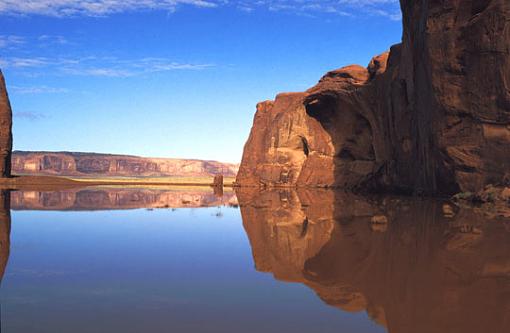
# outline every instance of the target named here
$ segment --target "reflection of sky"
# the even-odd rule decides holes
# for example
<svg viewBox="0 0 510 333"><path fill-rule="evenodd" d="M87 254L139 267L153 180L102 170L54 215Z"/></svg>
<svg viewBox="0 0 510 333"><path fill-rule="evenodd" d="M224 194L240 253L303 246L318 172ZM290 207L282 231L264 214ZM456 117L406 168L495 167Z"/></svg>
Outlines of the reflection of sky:
<svg viewBox="0 0 510 333"><path fill-rule="evenodd" d="M362 332L383 331L362 314L348 314L327 306L309 289L302 285L277 282L268 274L255 272L250 246L242 225L239 209L221 208L222 217L216 216L219 208L200 209L112 211L94 212L40 212L34 211L12 212L11 255L2 286L2 328L9 332L151 332L298 332Z"/></svg>

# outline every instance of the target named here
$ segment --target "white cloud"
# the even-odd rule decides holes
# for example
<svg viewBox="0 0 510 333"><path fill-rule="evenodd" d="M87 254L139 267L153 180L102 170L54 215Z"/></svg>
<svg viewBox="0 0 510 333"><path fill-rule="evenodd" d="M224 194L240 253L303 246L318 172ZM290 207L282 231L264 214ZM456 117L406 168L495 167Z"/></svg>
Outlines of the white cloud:
<svg viewBox="0 0 510 333"><path fill-rule="evenodd" d="M18 86L10 86L9 89L12 92L20 94L46 94L65 93L69 92L69 90L64 88L59 88L43 86L22 87Z"/></svg>
<svg viewBox="0 0 510 333"><path fill-rule="evenodd" d="M99 57L91 56L82 58L65 58L53 59L41 57L27 58L0 58L0 67L10 69L15 69L22 70L29 69L32 71L39 69L47 74L61 74L81 76L112 77L130 77L153 73L183 70L203 70L216 66L212 64L188 63L182 63L163 58L120 59L113 57Z"/></svg>
<svg viewBox="0 0 510 333"><path fill-rule="evenodd" d="M0 13L19 15L42 15L59 17L78 16L82 15L87 16L103 16L111 14L144 10L156 10L175 11L176 7L180 5L190 5L200 7L216 7L218 3L222 3L224 1L212 0L115 0L17 0L0 0Z"/></svg>
<svg viewBox="0 0 510 333"><path fill-rule="evenodd" d="M246 0L239 0L229 2L236 5L239 9L250 12L259 9L266 9L270 11L291 12L298 14L304 14L313 15L322 13L325 14L331 14L343 16L358 16L366 14L370 15L387 17L391 19L400 19L400 13L399 0L258 0L254 1Z"/></svg>
<svg viewBox="0 0 510 333"><path fill-rule="evenodd" d="M155 10L173 12L180 6L186 5L203 8L211 8L223 6L231 6L245 12L251 12L257 9L263 9L271 11L291 12L302 15L311 15L321 13L326 13L344 16L356 16L364 14L383 16L392 19L398 19L400 15L399 0L394 0L0 0L0 14L15 15L41 15L59 17L92 16L106 16L119 13Z"/></svg>
<svg viewBox="0 0 510 333"><path fill-rule="evenodd" d="M11 58L0 58L0 67L7 68L18 68L39 67L49 65L48 59L44 58L29 58L13 57Z"/></svg>
<svg viewBox="0 0 510 333"><path fill-rule="evenodd" d="M0 49L17 47L25 43L25 39L23 37L14 35L0 35Z"/></svg>
<svg viewBox="0 0 510 333"><path fill-rule="evenodd" d="M35 121L47 118L47 116L43 114L35 112L25 112L21 111L23 112L15 112L13 113L13 117L21 119L26 119L31 121Z"/></svg>
<svg viewBox="0 0 510 333"><path fill-rule="evenodd" d="M59 35L42 35L37 38L37 39L40 43L44 45L53 44L59 44L61 45L68 44L68 40L63 36Z"/></svg>

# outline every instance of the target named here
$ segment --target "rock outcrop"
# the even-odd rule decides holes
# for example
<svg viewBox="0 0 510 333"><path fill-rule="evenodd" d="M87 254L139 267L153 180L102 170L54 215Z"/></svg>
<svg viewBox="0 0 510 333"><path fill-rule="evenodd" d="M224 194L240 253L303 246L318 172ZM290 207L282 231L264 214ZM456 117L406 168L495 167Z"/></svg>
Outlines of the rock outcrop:
<svg viewBox="0 0 510 333"><path fill-rule="evenodd" d="M245 149L237 181L240 186L284 187L307 186L341 187L361 190L410 193L441 194L480 190L487 184L509 183L510 179L510 42L510 3L505 0L416 1L401 0L404 29L402 43L392 47L390 51L374 58L366 68L354 65L327 73L317 85L304 93L280 94L274 100L258 104L253 127Z"/></svg>
<svg viewBox="0 0 510 333"><path fill-rule="evenodd" d="M30 152L14 151L12 159L12 172L21 175L44 175L86 177L162 177L213 177L218 174L222 174L228 177L236 177L238 165L213 161L178 159L150 158L133 156L68 152Z"/></svg>
<svg viewBox="0 0 510 333"><path fill-rule="evenodd" d="M507 296L510 291L510 225L508 219L499 217L491 218L471 207L461 208L448 201L392 197L368 198L342 192L319 189L281 189L258 192L249 188L239 188L237 192L245 229L251 245L256 270L271 273L278 280L301 283L314 290L325 303L346 312L365 312L377 323L387 328L389 333L410 332L507 332L510 328L510 300Z"/></svg>
<svg viewBox="0 0 510 333"><path fill-rule="evenodd" d="M11 163L12 141L12 112L10 103L6 87L4 78L2 73L0 70L0 177L10 177L11 173Z"/></svg>

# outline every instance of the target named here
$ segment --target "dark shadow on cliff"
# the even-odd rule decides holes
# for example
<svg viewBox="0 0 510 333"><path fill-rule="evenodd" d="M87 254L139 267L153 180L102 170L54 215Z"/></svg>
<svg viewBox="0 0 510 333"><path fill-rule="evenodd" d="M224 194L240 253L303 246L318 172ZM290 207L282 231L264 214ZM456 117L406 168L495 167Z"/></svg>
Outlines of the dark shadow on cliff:
<svg viewBox="0 0 510 333"><path fill-rule="evenodd" d="M366 311L371 318L391 332L436 332L440 333L471 332L507 332L510 328L510 259L510 224L508 220L489 217L477 209L462 209L446 201L413 199L396 197L370 198L326 190L276 190L259 192L255 190L239 189L238 194L244 226L251 244L256 269L262 272L270 272L278 280L302 283L313 289L326 304L348 312Z"/></svg>

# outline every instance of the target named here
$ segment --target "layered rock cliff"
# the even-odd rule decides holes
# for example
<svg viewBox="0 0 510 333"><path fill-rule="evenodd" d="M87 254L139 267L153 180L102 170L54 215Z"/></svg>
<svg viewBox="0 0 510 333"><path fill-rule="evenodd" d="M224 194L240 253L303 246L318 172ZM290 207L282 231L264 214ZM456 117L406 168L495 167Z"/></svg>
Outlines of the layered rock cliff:
<svg viewBox="0 0 510 333"><path fill-rule="evenodd" d="M17 174L32 175L83 176L120 177L118 176L134 177L213 177L218 174L222 174L227 177L236 177L238 165L213 161L178 159L148 158L133 156L84 153L58 152L30 152L14 151L12 159L12 171Z"/></svg>
<svg viewBox="0 0 510 333"><path fill-rule="evenodd" d="M354 65L327 73L316 86L303 93L279 94L274 101L263 102L258 105L251 134L246 144L237 182L242 186L329 186L364 190L435 194L480 190L487 184L509 183L510 179L510 42L510 3L504 0L412 1L401 0L403 15L403 38L401 44L393 46L390 51L374 58L366 68Z"/></svg>
<svg viewBox="0 0 510 333"><path fill-rule="evenodd" d="M4 78L2 73L0 70L0 177L10 177L11 173L11 163L12 141L12 112L6 87Z"/></svg>

